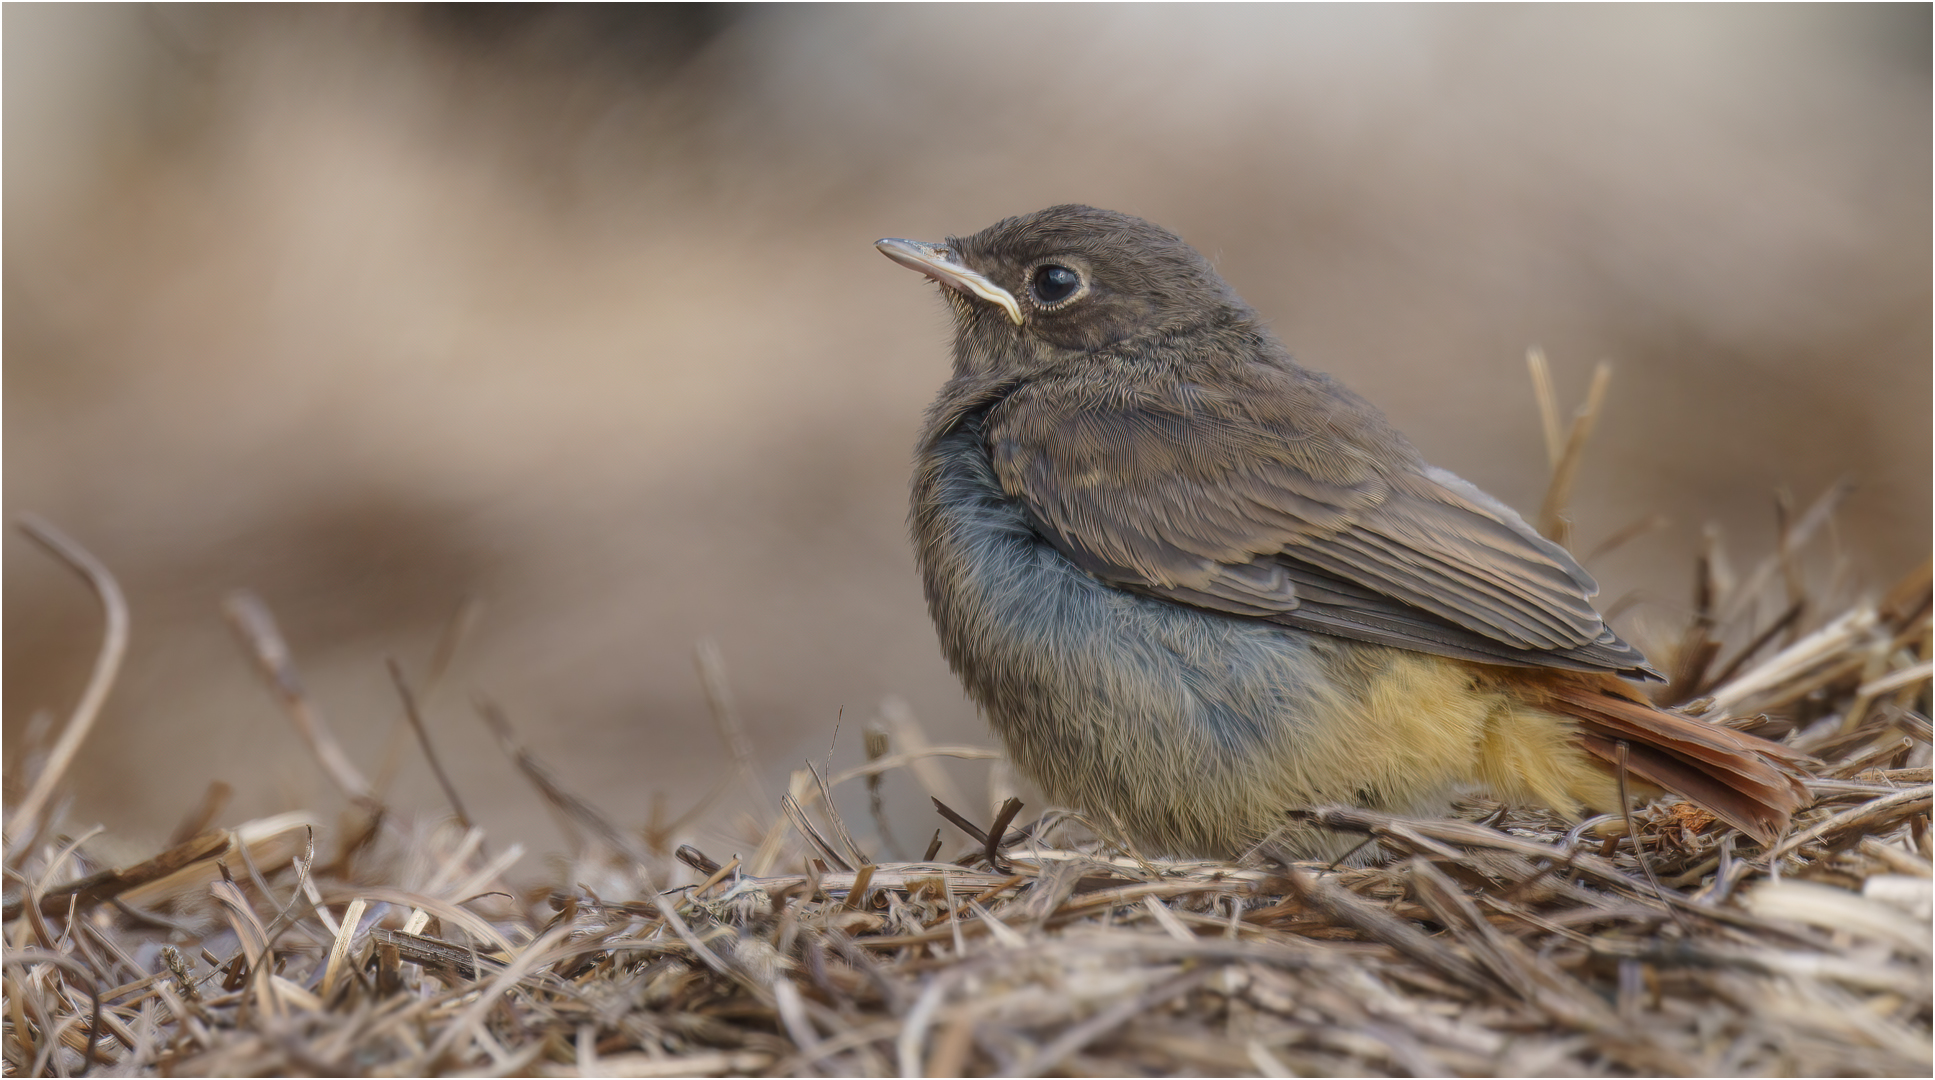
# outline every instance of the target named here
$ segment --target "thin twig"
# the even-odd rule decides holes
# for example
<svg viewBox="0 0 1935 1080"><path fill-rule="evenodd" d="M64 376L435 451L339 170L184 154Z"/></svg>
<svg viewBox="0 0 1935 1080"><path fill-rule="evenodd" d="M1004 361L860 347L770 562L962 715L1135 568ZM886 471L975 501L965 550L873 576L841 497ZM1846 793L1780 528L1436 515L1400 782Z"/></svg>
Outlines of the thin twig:
<svg viewBox="0 0 1935 1080"><path fill-rule="evenodd" d="M1681 931L1689 940L1692 936L1692 931L1675 906L1667 900L1666 890L1659 880L1646 856L1634 816L1636 809L1631 797L1628 778L1629 743L1624 739L1616 741L1617 754L1616 771L1622 813L1627 825L1627 835L1633 843L1634 857L1657 896Z"/></svg>
<svg viewBox="0 0 1935 1080"><path fill-rule="evenodd" d="M943 818L979 843L986 844L988 834L938 798L930 797L936 809Z"/></svg>
<svg viewBox="0 0 1935 1080"><path fill-rule="evenodd" d="M999 850L1006 831L1024 804L1018 797L1008 797L999 809L988 831L984 848L984 854L991 868L998 872L1007 873L1007 868L1000 856Z"/></svg>
<svg viewBox="0 0 1935 1080"><path fill-rule="evenodd" d="M830 786L819 770L809 761L806 766L816 784L821 806L842 845L850 863L857 867L872 862L861 849L835 806Z"/></svg>
<svg viewBox="0 0 1935 1080"><path fill-rule="evenodd" d="M301 737L335 785L354 800L374 810L378 802L372 788L338 742L320 712L309 699L299 677L289 649L265 603L251 591L237 589L223 601L223 611L261 673L286 710Z"/></svg>
<svg viewBox="0 0 1935 1080"><path fill-rule="evenodd" d="M695 647L695 661L705 696L715 722L715 726L746 786L747 793L761 813L769 813L773 802L755 764L753 752L733 700L722 654L716 643L709 639L699 641Z"/></svg>
<svg viewBox="0 0 1935 1080"><path fill-rule="evenodd" d="M880 701L880 715L892 733L896 744L901 748L899 756L906 756L915 779L929 796L951 805L966 805L966 800L947 772L926 754L931 750L935 750L907 702L900 698L889 696ZM846 774L842 774L832 780L837 787ZM953 754L948 756L964 757L969 755Z"/></svg>
<svg viewBox="0 0 1935 1080"><path fill-rule="evenodd" d="M1577 471L1582 461L1585 448L1602 407L1611 376L1611 365L1602 361L1595 369L1585 402L1575 415L1563 449L1555 465L1539 515L1539 532L1562 545L1566 543L1569 526L1564 517Z"/></svg>
<svg viewBox="0 0 1935 1080"><path fill-rule="evenodd" d="M853 872L854 866L818 830L807 816L799 803L791 794L781 795L781 808L798 833L829 863L843 872Z"/></svg>
<svg viewBox="0 0 1935 1080"><path fill-rule="evenodd" d="M1777 531L1776 557L1780 566L1789 607L1806 611L1807 597L1792 530L1793 501L1791 493L1784 487L1776 491L1775 504ZM1799 617L1789 624L1786 640L1790 645L1800 632Z"/></svg>
<svg viewBox="0 0 1935 1080"><path fill-rule="evenodd" d="M883 849L892 857L904 859L905 854L891 829L885 813L882 778L879 772L866 775L870 815L875 823ZM891 737L885 726L876 719L869 722L864 731L863 746L869 764L880 761L891 752Z"/></svg>
<svg viewBox="0 0 1935 1080"><path fill-rule="evenodd" d="M1589 565L1638 538L1667 527L1672 521L1663 514L1654 513L1638 519L1608 537L1579 560L1583 565Z"/></svg>
<svg viewBox="0 0 1935 1080"><path fill-rule="evenodd" d="M422 697L426 701L430 700L442 683L459 650L481 620L483 612L483 601L475 596L465 596L439 636L423 685Z"/></svg>
<svg viewBox="0 0 1935 1080"><path fill-rule="evenodd" d="M415 733L426 760L452 808L459 823L467 830L474 828L474 819L469 815L455 786L446 772L435 749L422 717L417 700L399 663L392 657L386 657L386 666L403 705L406 716Z"/></svg>

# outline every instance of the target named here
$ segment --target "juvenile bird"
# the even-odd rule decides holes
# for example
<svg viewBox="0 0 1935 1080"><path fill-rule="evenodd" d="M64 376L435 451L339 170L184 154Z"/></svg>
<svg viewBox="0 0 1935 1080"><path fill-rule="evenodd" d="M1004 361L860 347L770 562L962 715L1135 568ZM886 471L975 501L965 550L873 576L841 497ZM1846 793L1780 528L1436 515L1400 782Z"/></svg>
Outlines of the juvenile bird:
<svg viewBox="0 0 1935 1080"><path fill-rule="evenodd" d="M926 595L945 655L1019 767L1050 799L1119 826L1154 853L1232 857L1267 839L1286 855L1335 856L1352 842L1301 822L1291 811L1332 802L1428 816L1473 787L1571 815L1620 809L1616 763L1623 761L1636 791L1677 790L1763 843L1778 835L1804 799L1797 754L1774 743L1654 708L1622 678L1658 678L1639 651L1613 633L1590 601L1598 587L1577 561L1477 487L1427 462L1378 411L1329 376L1301 367L1201 255L1169 231L1129 215L1069 204L1005 220L971 236L935 243L883 238L879 251L940 283L954 315L953 374L930 409L919 439L910 519Z"/></svg>

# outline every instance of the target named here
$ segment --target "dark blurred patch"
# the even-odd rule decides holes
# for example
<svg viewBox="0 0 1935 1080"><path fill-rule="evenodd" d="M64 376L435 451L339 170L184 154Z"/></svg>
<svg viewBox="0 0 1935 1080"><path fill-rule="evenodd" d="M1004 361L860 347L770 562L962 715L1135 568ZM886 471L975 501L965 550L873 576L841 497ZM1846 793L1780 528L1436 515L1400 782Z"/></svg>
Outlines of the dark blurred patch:
<svg viewBox="0 0 1935 1080"><path fill-rule="evenodd" d="M39 410L58 410L85 402L89 395L98 392L84 369L85 358L66 341L49 319L44 318L32 293L21 287L22 277L9 274L0 285L6 316L0 335L6 355L5 382L14 402L30 403Z"/></svg>
<svg viewBox="0 0 1935 1080"><path fill-rule="evenodd" d="M143 664L162 663L171 627L218 624L221 596L234 587L257 589L283 622L282 629L299 656L359 645L373 635L432 635L454 614L465 597L486 591L493 561L464 522L463 511L420 495L370 486L278 503L274 516L189 550L144 542L138 534L116 534L113 547L94 544L119 574L133 613L135 636L129 676L141 681ZM5 650L8 730L35 708L64 709L78 693L100 631L94 603L57 567L38 568L28 561L39 557L23 545L9 550L21 562L8 576L26 587L9 591L8 622Z"/></svg>
<svg viewBox="0 0 1935 1080"><path fill-rule="evenodd" d="M455 3L419 5L415 10L418 21L432 39L454 49L488 59L559 68L593 67L606 73L652 82L678 69L746 15L747 5L694 3L632 4Z"/></svg>
<svg viewBox="0 0 1935 1080"><path fill-rule="evenodd" d="M1864 59L1898 65L1906 72L1926 78L1935 67L1935 7L1928 4L1861 4L1848 21L1852 50Z"/></svg>
<svg viewBox="0 0 1935 1080"><path fill-rule="evenodd" d="M464 521L465 511L421 494L371 487L341 490L284 505L282 514L264 521L214 547L190 553L184 564L167 569L170 576L187 581L223 582L225 587L259 587L271 606L301 612L300 624L283 627L293 642L331 648L373 632L436 626L452 616L464 597L483 589L492 562Z"/></svg>

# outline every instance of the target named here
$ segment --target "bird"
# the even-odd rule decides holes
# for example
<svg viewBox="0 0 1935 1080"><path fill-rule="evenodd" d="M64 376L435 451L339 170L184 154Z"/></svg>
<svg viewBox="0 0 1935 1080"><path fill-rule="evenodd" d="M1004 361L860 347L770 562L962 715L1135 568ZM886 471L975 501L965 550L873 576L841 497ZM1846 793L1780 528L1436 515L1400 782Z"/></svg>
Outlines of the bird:
<svg viewBox="0 0 1935 1080"><path fill-rule="evenodd" d="M1362 844L1317 825L1309 809L1340 803L1403 816L1438 816L1475 790L1579 820L1589 813L1626 813L1628 797L1677 792L1764 845L1773 842L1806 800L1804 756L1780 744L1651 705L1636 684L1661 676L1592 604L1599 586L1573 556L1473 484L1428 463L1382 413L1331 376L1302 366L1202 255L1172 232L1133 215L1070 204L1005 219L973 235L936 242L882 238L877 250L938 283L953 318L952 372L923 418L911 488L910 530L927 603L943 654L1018 768L1048 798L1153 854L1228 859L1263 850L1287 858L1345 857Z"/></svg>

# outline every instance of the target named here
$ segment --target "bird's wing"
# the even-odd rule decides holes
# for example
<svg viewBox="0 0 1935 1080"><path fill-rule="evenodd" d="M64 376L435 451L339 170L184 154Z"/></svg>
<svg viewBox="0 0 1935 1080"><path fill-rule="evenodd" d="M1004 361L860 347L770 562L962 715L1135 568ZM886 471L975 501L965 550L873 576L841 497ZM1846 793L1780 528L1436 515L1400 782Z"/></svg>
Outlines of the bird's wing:
<svg viewBox="0 0 1935 1080"><path fill-rule="evenodd" d="M1567 552L1536 534L1517 514L1453 474L1426 466L1380 417L1320 375L1272 370L1265 385L1220 392L1182 383L1167 391L1103 397L1052 383L1030 383L991 412L986 429L993 466L1006 492L1026 504L1052 543L1085 569L1112 584L1198 606L1362 640L1495 663L1646 672L1644 657L1612 634L1590 601L1598 586Z"/></svg>

